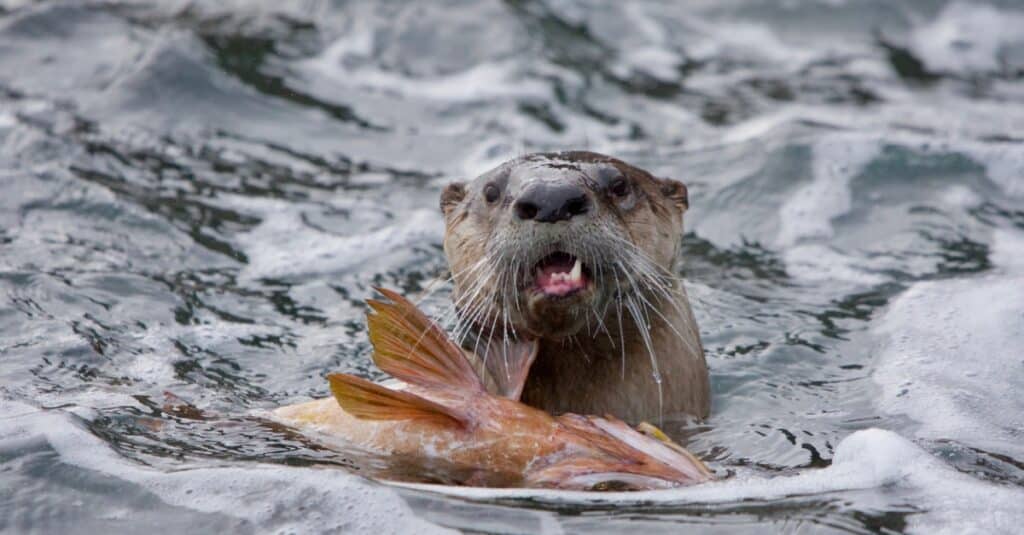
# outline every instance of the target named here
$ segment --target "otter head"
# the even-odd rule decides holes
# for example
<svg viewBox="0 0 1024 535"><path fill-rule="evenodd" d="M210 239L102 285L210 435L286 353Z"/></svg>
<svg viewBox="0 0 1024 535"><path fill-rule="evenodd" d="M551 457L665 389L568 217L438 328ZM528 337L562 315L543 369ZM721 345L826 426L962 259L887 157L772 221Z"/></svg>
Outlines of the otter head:
<svg viewBox="0 0 1024 535"><path fill-rule="evenodd" d="M557 340L603 326L607 317L634 312L627 309L666 294L674 282L674 270L680 244L683 214L688 205L686 188L680 181L661 179L617 159L590 152L530 154L507 162L467 183L451 183L440 197L447 227L444 247L453 277L455 305L464 326L471 326L488 337L524 334Z"/></svg>

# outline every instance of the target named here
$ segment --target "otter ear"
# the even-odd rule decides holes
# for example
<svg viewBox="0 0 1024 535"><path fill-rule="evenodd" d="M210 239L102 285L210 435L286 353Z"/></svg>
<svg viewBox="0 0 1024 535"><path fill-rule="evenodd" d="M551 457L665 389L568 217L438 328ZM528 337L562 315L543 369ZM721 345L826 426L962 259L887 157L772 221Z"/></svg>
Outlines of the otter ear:
<svg viewBox="0 0 1024 535"><path fill-rule="evenodd" d="M440 207L445 216L460 202L465 198L466 194L465 184L461 182L452 182L445 187L440 196Z"/></svg>
<svg viewBox="0 0 1024 535"><path fill-rule="evenodd" d="M660 189L662 194L673 201L680 209L685 210L689 207L688 198L688 191L686 185L679 181L671 179L661 179Z"/></svg>

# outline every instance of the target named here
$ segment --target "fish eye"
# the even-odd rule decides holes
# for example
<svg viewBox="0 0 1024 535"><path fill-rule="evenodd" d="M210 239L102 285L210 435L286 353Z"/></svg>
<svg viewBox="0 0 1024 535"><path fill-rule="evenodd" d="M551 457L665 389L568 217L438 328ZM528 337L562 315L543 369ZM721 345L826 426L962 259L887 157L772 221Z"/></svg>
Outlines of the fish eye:
<svg viewBox="0 0 1024 535"><path fill-rule="evenodd" d="M618 197L626 197L629 193L629 186L625 179L620 177L613 180L610 184L608 188L610 192L614 195Z"/></svg>
<svg viewBox="0 0 1024 535"><path fill-rule="evenodd" d="M492 183L490 183L485 186L483 191L485 200L489 203L493 203L499 198L500 192L497 186Z"/></svg>

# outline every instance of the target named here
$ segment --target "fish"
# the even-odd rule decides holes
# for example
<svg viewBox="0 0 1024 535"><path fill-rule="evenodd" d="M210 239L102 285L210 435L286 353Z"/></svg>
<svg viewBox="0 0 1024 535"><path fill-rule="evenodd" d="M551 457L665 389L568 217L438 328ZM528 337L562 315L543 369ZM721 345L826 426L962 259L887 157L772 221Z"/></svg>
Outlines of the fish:
<svg viewBox="0 0 1024 535"><path fill-rule="evenodd" d="M277 409L275 419L293 427L335 437L360 449L400 460L406 465L427 471L436 466L447 466L458 476L453 483L472 486L543 488L573 490L645 490L671 488L710 481L715 475L702 461L648 423L634 428L612 415L549 414L518 401L529 370L538 350L536 341L501 342L501 347L486 353L486 358L495 359L488 382L481 378L466 352L411 302L392 290L375 288L386 300L370 299L367 321L375 365L398 380L381 384L351 374L333 373L327 376L333 397Z"/></svg>

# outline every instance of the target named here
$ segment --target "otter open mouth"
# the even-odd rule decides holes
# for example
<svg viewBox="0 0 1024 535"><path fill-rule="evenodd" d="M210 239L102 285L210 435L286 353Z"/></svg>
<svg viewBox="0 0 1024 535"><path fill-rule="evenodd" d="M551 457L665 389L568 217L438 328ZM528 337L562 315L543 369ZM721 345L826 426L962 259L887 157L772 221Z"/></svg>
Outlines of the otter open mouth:
<svg viewBox="0 0 1024 535"><path fill-rule="evenodd" d="M549 255L536 264L535 271L536 288L545 295L551 297L565 297L586 289L590 283L590 278L588 270L578 258L568 253L558 251Z"/></svg>

